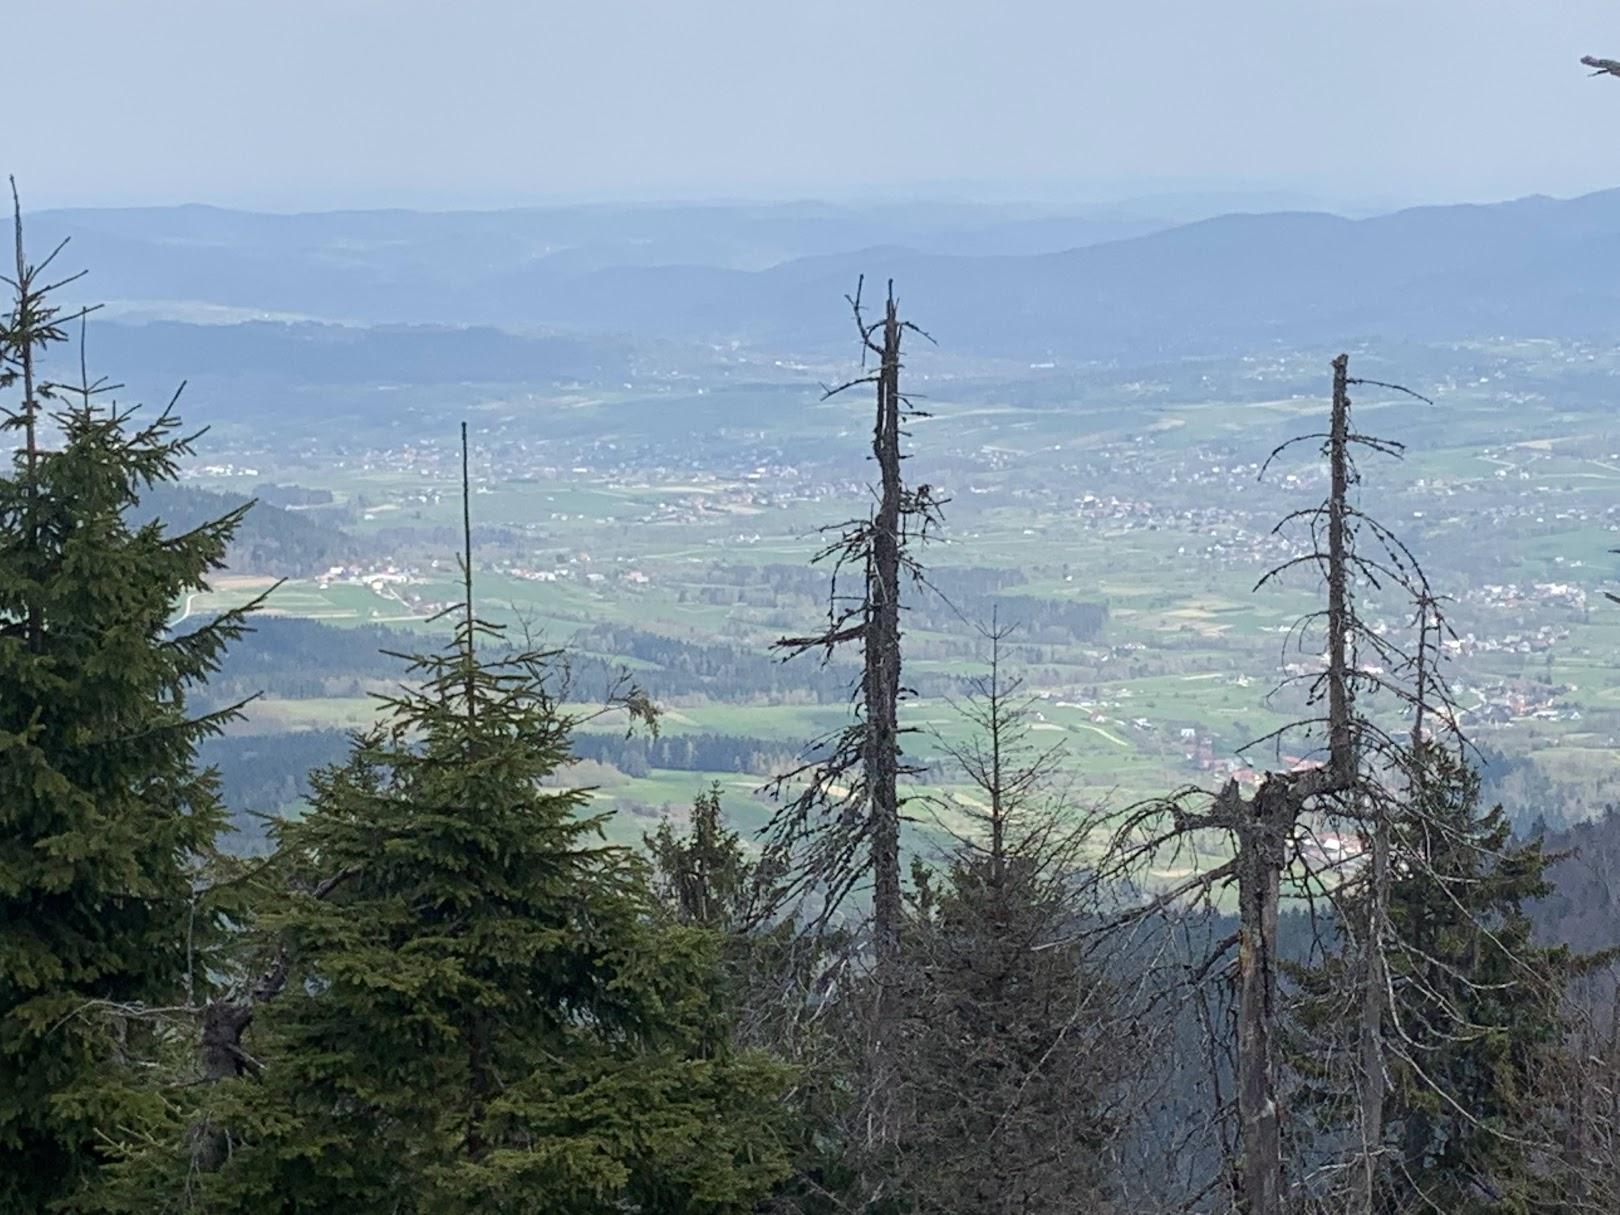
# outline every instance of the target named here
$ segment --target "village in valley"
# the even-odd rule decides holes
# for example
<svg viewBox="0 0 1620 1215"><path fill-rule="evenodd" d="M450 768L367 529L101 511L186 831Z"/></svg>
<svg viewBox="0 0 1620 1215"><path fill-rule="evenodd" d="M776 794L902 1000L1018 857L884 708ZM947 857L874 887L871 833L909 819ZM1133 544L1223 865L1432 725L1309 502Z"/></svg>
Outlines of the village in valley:
<svg viewBox="0 0 1620 1215"><path fill-rule="evenodd" d="M1177 398L1178 384L1136 380L1106 390L1119 398L1098 409L980 407L1003 390L989 370L955 363L930 378L929 417L916 424L912 458L947 500L944 525L928 552L931 585L995 583L1005 612L1034 621L1018 650L1042 729L1059 732L1095 796L1119 796L1171 780L1252 785L1263 773L1316 763L1308 739L1264 752L1251 745L1302 712L1322 654L1297 628L1314 595L1309 571L1256 590L1264 572L1308 553L1309 521L1277 524L1322 499L1325 473L1310 443L1267 459L1269 448L1316 422L1318 371L1303 359L1267 365L1233 361L1235 382L1293 386L1285 396L1234 406ZM569 384L552 404L535 395L480 407L471 426L470 484L479 595L501 619L539 621L556 640L627 628L649 632L641 648L725 644L771 659L771 643L825 613L828 571L814 562L831 527L864 511L868 486L857 403L836 411L807 390L805 364L765 369L788 380L694 394L686 373L608 394ZM1440 645L1456 726L1490 746L1530 757L1605 747L1620 729L1611 673L1594 661L1606 623L1602 557L1620 523L1610 485L1620 468L1577 439L1584 415L1524 407L1527 438L1505 444L1498 422L1472 429L1470 417L1499 419L1496 379L1456 375L1425 387L1454 394L1446 428L1363 400L1362 415L1403 432L1404 459L1370 459L1361 474L1378 518L1422 564L1448 618ZM190 482L265 499L352 535L356 552L285 591L280 609L323 619L424 627L459 598L460 453L429 409L392 424L411 438L251 445L186 469ZM969 610L953 602L912 621L914 665L936 681L912 710L929 721L950 680L970 677L983 657ZM1411 623L1409 606L1369 585L1363 607L1372 630L1398 647ZM667 697L694 729L727 729L735 706L683 693ZM1038 624L1043 611L1099 604L1108 622L1094 637ZM750 716L749 732L803 743L803 719L765 704ZM750 394L776 411L772 432L750 428ZM1236 387L1210 372L1196 388L1213 396ZM537 431L535 419L560 408L567 425ZM643 781L603 791L634 803ZM1369 677L1400 677L1363 655ZM979 597L969 607L983 614L998 601ZM1062 379L1062 367L1019 374ZM651 429L616 427L620 413ZM640 672L656 697L658 670Z"/></svg>

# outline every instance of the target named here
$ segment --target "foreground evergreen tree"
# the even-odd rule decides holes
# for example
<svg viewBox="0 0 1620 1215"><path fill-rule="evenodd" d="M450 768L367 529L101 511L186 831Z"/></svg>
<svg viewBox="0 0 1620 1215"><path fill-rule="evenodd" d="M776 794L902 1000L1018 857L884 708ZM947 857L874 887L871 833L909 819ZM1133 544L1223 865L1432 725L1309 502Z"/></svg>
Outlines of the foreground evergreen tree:
<svg viewBox="0 0 1620 1215"><path fill-rule="evenodd" d="M179 536L129 519L144 490L176 477L177 462L191 450L170 413L137 427L128 412L101 408L91 385L67 391L41 374L43 356L67 336L43 266L25 261L19 217L10 312L0 320L0 392L19 392L21 399L0 406L0 433L18 442L0 486L0 1213L49 1211L79 1195L100 1162L109 1131L143 1125L152 1105L134 1078L156 1037L142 1010L185 1000L213 919L194 899L194 880L225 823L212 778L196 766L196 745L228 715L188 715L187 691L213 671L224 645L240 631L240 615L230 615L183 635L167 628L176 605L217 570L241 511Z"/></svg>
<svg viewBox="0 0 1620 1215"><path fill-rule="evenodd" d="M896 1103L903 1112L893 1151L874 1164L892 1177L905 1209L933 1213L1095 1215L1111 1210L1109 1152L1120 1125L1122 1083L1132 1064L1118 1051L1120 993L1081 931L1090 922L1081 852L1090 825L1053 791L1062 749L1033 746L1029 723L1030 702L1003 666L1000 647L1007 630L992 629L990 670L960 709L975 731L970 741L944 748L973 794L947 803L956 838L940 882L914 865L916 897L896 1004L901 1025Z"/></svg>
<svg viewBox="0 0 1620 1215"><path fill-rule="evenodd" d="M489 631L467 619L450 653L415 660L416 687L388 702L384 723L357 738L348 761L313 777L310 814L278 826L279 860L292 892L260 917L278 951L240 1050L243 1077L225 1082L211 1100L200 1173L157 1181L154 1199L186 1189L206 1211L463 1213L721 1212L749 1210L785 1168L772 1129L781 1069L760 1057L734 1051L715 1025L709 994L717 973L716 934L657 918L645 871L628 850L601 841L602 818L583 815L584 792L542 785L567 761L570 725L548 688L556 655L524 652L490 664L474 657L474 636Z"/></svg>
<svg viewBox="0 0 1620 1215"><path fill-rule="evenodd" d="M654 891L665 913L674 923L702 928L713 934L720 950L720 964L709 987L710 1043L730 1042L741 1023L765 1016L780 1003L773 974L775 957L789 942L785 932L755 932L770 891L764 868L749 858L737 833L726 826L718 784L694 798L689 833L678 836L667 818L644 841L651 859ZM764 1046L770 1037L757 1022L749 1026L753 1043Z"/></svg>
<svg viewBox="0 0 1620 1215"><path fill-rule="evenodd" d="M699 925L720 935L724 968L710 995L711 1017L726 1040L762 1049L792 1066L792 1085L784 1095L781 1120L792 1164L792 1176L775 1190L770 1210L820 1212L842 1209L833 1198L853 1182L847 1163L841 1156L842 1120L849 1109L860 1064L858 1011L865 1007L859 977L845 973L856 943L849 933L828 928L806 933L790 918L772 915L771 909L780 905L783 876L775 856L754 854L728 824L717 784L694 798L688 831L679 834L667 818L645 841L653 863L656 889L667 914L679 923Z"/></svg>
<svg viewBox="0 0 1620 1215"><path fill-rule="evenodd" d="M1109 1211L1107 1152L1118 1129L1113 1117L1116 1081L1129 1062L1118 1054L1110 984L1088 961L1083 946L1062 938L1079 924L1073 889L1074 870L1040 855L1032 834L1019 830L1006 855L961 855L953 862L926 913L907 933L915 961L903 990L903 1122L890 1167L917 1212L1004 1215L1033 1211L1094 1215Z"/></svg>
<svg viewBox="0 0 1620 1215"><path fill-rule="evenodd" d="M1374 1210L1390 1213L1441 1211L1463 1215L1499 1215L1560 1210L1561 1166L1553 1151L1554 1112L1544 1104L1544 1077L1563 1064L1565 1029L1561 1008L1564 987L1578 966L1566 948L1537 945L1525 906L1549 892L1541 841L1515 842L1500 807L1481 809L1478 777L1457 754L1427 742L1419 748L1407 801L1392 823L1385 956L1391 997L1383 1029L1389 1084L1379 1155ZM1319 967L1299 972L1305 1096L1331 1138L1355 1122L1340 1076L1359 1046L1343 1014L1347 974L1356 966L1356 928L1366 917L1361 889L1342 908L1341 944Z"/></svg>

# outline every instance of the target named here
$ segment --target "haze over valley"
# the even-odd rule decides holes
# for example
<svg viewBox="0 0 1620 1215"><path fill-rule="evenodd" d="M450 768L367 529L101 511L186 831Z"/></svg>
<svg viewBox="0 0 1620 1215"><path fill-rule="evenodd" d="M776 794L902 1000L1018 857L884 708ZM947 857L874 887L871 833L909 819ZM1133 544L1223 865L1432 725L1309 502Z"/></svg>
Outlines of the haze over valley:
<svg viewBox="0 0 1620 1215"><path fill-rule="evenodd" d="M1021 626L1017 652L1088 797L1118 799L1267 766L1243 748L1296 710L1273 686L1315 655L1290 652L1286 630L1315 590L1307 579L1255 593L1262 572L1303 542L1272 525L1321 494L1323 468L1308 446L1257 474L1277 443L1320 426L1331 354L1348 349L1358 375L1410 386L1429 403L1375 388L1357 392L1358 419L1408 454L1368 464L1364 490L1454 603L1450 674L1519 818L1580 819L1602 807L1620 697L1605 656L1617 638L1601 600L1615 525L1620 440L1607 421L1620 293L1588 272L1620 243L1620 192L1393 212L1352 221L1323 213L1223 215L1181 224L1152 216L961 204L562 207L503 212L260 215L207 208L40 212L30 228L96 268L76 289L106 303L88 331L91 356L149 401L186 379L185 417L210 427L183 485L259 501L249 532L211 608L285 577L266 611L339 628L369 623L414 630L452 598L459 504L455 420L472 423L477 587L482 608L601 661L623 661L670 711L669 734L729 740L667 768L634 743L592 745L591 779L613 803L656 813L718 778L746 806L772 774L846 713L847 671L778 663L770 644L815 620L825 575L810 565L823 526L860 511L870 478L862 398L821 395L859 370L845 292L895 279L907 309L934 339L911 344L907 380L930 416L913 425L910 470L951 500L928 561L936 583L908 620L917 689L910 720L936 725L984 655L975 627L992 613ZM313 730L334 755L387 672L360 647L348 675L255 705L241 739L216 744L229 772L244 748L294 757L274 787L291 794ZM1404 604L1376 604L1400 628Z"/></svg>

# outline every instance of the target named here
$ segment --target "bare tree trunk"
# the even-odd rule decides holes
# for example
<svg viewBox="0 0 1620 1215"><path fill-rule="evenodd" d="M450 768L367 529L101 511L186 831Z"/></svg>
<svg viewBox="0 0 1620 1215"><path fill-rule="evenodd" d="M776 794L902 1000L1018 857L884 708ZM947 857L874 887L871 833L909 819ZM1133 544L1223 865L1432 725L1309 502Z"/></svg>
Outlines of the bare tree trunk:
<svg viewBox="0 0 1620 1215"><path fill-rule="evenodd" d="M1237 1043L1239 1106L1242 1125L1241 1208L1249 1215L1282 1215L1283 1171L1274 1043L1277 1015L1277 917L1288 836L1312 796L1352 791L1358 779L1352 704L1350 638L1355 621L1350 591L1349 487L1351 480L1347 354L1333 360L1333 391L1328 451L1330 470L1326 554L1328 657L1326 677L1329 755L1325 769L1286 776L1269 776L1248 805L1233 797L1227 812L1238 833L1240 1000ZM1382 970L1375 995L1371 981L1375 964L1369 963L1366 1015L1373 1017L1373 1051L1376 1083L1367 1075L1359 1086L1364 1124L1382 1127Z"/></svg>
<svg viewBox="0 0 1620 1215"><path fill-rule="evenodd" d="M471 528L469 458L467 422L460 423L463 526L463 551L461 556L464 585L464 624L466 632L463 660L465 667L465 708L470 723L476 718L476 659L474 650L476 625L472 566L473 556Z"/></svg>
<svg viewBox="0 0 1620 1215"><path fill-rule="evenodd" d="M1006 805L1004 796L1003 755L1003 738L1009 720L1003 706L1004 693L1000 665L1000 644L1003 636L996 621L992 624L989 686L986 697L990 727L988 731L990 780L985 791L989 799L991 842L991 881L997 896L998 910L1006 876Z"/></svg>
<svg viewBox="0 0 1620 1215"><path fill-rule="evenodd" d="M1355 781L1355 761L1351 720L1348 650L1352 608L1350 604L1347 524L1350 453L1348 427L1348 356L1343 354L1333 360L1333 393L1329 442L1330 490L1328 505L1328 639L1329 755L1330 783L1343 790Z"/></svg>
<svg viewBox="0 0 1620 1215"><path fill-rule="evenodd" d="M1372 834L1371 869L1372 896L1365 941L1358 1077L1359 1130L1361 1141L1361 1155L1355 1180L1356 1188L1354 1211L1372 1215L1377 1199L1378 1164L1383 1142L1386 1081L1383 1045L1386 1019L1387 987L1384 926L1388 907L1390 834L1388 814L1375 808L1378 818Z"/></svg>
<svg viewBox="0 0 1620 1215"><path fill-rule="evenodd" d="M1273 1035L1277 1013L1276 937L1285 836L1299 810L1293 791L1286 778L1272 776L1265 781L1249 805L1240 806L1238 874L1240 912L1239 941L1240 998L1237 1033L1238 1092L1241 1127L1240 1208L1247 1215L1282 1215L1283 1181L1280 1115L1277 1099Z"/></svg>
<svg viewBox="0 0 1620 1215"><path fill-rule="evenodd" d="M13 179L15 263L18 298L17 332L14 336L23 389L22 407L25 437L26 465L30 488L34 486L37 462L37 402L35 395L33 348L36 337L32 323L35 304L31 270L26 260L20 202Z"/></svg>
<svg viewBox="0 0 1620 1215"><path fill-rule="evenodd" d="M863 350L863 375L824 392L824 400L859 385L876 386L876 408L871 451L879 472L875 500L868 514L827 530L842 533L815 558L833 566L826 627L814 635L782 638L775 645L792 656L819 649L828 659L839 646L860 642L862 663L855 720L837 735L829 752L775 778L771 786L778 794L803 780L803 787L771 818L767 847L796 863L797 876L780 891L784 898L802 895L819 886L824 896L816 924L824 927L864 879L872 880L872 948L880 981L899 953L902 917L899 777L909 771L901 755L898 705L902 692L900 602L902 575L921 576L915 548L940 521L943 502L928 485L906 486L902 477L904 422L927 415L913 408L901 389L901 344L907 329L927 336L911 322L901 320L891 281L882 320L866 320L860 286L850 300ZM859 594L848 594L840 580L845 567L862 578Z"/></svg>
<svg viewBox="0 0 1620 1215"><path fill-rule="evenodd" d="M870 833L873 882L873 925L880 980L898 957L902 910L899 849L898 742L898 706L901 668L899 612L903 491L900 462L900 352L902 331L891 288L883 324L873 451L880 470L880 493L873 534L869 587L869 614L865 636L864 706L867 717L865 766L870 788Z"/></svg>
<svg viewBox="0 0 1620 1215"><path fill-rule="evenodd" d="M1385 1002L1384 922L1388 897L1389 825L1387 811L1375 800L1367 803L1376 820L1372 830L1371 863L1372 900L1365 931L1357 1088L1358 1125L1362 1149L1356 1172L1353 1211L1371 1214L1376 1198L1377 1160L1382 1141L1385 1087L1383 1048ZM1328 505L1329 627L1329 700L1330 766L1340 787L1348 787L1355 781L1356 769L1349 701L1349 641L1352 620L1349 596L1347 521L1349 481L1348 358L1342 354L1333 361L1333 395L1329 435L1330 493ZM1417 703L1423 703L1422 669L1420 665ZM1413 730L1421 731L1421 715Z"/></svg>

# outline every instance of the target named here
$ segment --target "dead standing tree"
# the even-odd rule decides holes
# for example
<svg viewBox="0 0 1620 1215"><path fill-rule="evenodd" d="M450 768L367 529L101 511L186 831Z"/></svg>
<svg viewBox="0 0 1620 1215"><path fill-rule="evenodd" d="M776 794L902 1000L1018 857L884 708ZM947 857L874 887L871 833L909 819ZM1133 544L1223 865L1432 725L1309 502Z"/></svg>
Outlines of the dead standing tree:
<svg viewBox="0 0 1620 1215"><path fill-rule="evenodd" d="M902 475L904 423L922 415L901 389L902 341L907 331L928 337L913 323L901 320L891 280L881 320L869 320L862 303L861 283L849 301L862 347L863 370L875 356L874 370L823 392L824 400L865 384L875 388L876 407L871 454L880 474L870 515L824 529L835 538L815 558L833 564L826 626L814 635L784 638L775 644L790 658L817 649L828 659L839 646L860 643L863 671L855 693L856 719L817 748L820 753L772 783L778 796L795 790L774 815L766 833L771 849L795 862L796 880L784 890L790 897L817 890L822 898L821 921L833 916L864 877L872 884L872 939L880 980L898 956L902 915L900 855L901 799L898 780L908 771L903 758L897 712L902 695L900 610L903 579L923 576L912 549L941 519L942 501L927 484L909 488ZM860 570L859 593L846 593L841 575Z"/></svg>
<svg viewBox="0 0 1620 1215"><path fill-rule="evenodd" d="M1354 448L1399 455L1400 445L1355 432L1351 426L1349 388L1362 382L1409 393L1404 387L1350 378L1347 355L1334 359L1330 430L1289 441L1272 453L1269 463L1297 441L1322 440L1331 483L1324 503L1287 515L1276 530L1299 521L1310 525L1310 549L1266 573L1256 590L1301 565L1318 569L1326 588L1326 607L1299 622L1298 638L1319 625L1325 632L1325 667L1307 678L1311 716L1250 746L1281 741L1283 732L1325 738L1325 758L1318 764L1265 774L1253 794L1245 795L1233 779L1214 797L1198 789L1135 806L1117 829L1103 872L1125 878L1168 851L1188 848L1196 835L1214 831L1228 838L1231 860L1183 880L1125 916L1130 921L1237 886L1239 929L1196 969L1205 976L1235 947L1238 994L1235 1047L1238 1158L1232 1179L1236 1207L1247 1215L1279 1215L1289 1207L1285 1186L1277 1037L1280 1021L1278 919L1285 875L1297 865L1308 833L1308 814L1347 818L1375 829L1381 800L1366 795L1381 786L1372 761L1394 758L1400 745L1357 711L1357 690L1392 690L1408 705L1421 701L1425 685L1420 676L1415 692L1357 665L1358 647L1369 649L1394 671L1411 670L1412 662L1400 648L1362 624L1353 584L1393 584L1421 604L1433 600L1412 556L1390 532L1351 503L1350 490L1357 482ZM1364 1118L1377 1126L1384 1076L1370 1047L1366 1073L1357 1083ZM1361 1013L1378 1025L1382 1019L1381 997L1373 995ZM1358 552L1356 541L1363 533L1373 537L1382 555ZM1376 962L1369 960L1367 987L1376 982Z"/></svg>

